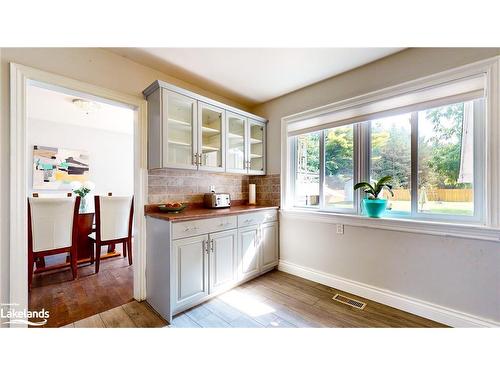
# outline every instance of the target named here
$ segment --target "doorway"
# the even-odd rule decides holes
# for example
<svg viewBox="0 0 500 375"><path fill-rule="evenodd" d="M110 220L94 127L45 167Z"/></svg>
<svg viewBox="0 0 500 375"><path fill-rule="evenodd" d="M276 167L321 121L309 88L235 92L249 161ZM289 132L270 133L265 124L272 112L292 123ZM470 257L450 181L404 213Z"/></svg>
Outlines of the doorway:
<svg viewBox="0 0 500 375"><path fill-rule="evenodd" d="M74 281L67 253L38 257L33 273L28 305L30 311L47 310L50 314L45 327L60 327L130 302L133 297L133 263L122 243L106 248L96 249L88 236L95 232L96 213L94 203L94 196L133 196L134 190L133 146L134 110L128 106L88 96L79 92L70 92L59 87L47 86L40 82L30 81L26 90L27 108L26 136L27 140L27 164L28 196L55 197L77 191L82 195L89 190L81 199L76 225L78 229L77 249L78 277ZM95 263L96 251L100 251L101 269L96 273Z"/></svg>
<svg viewBox="0 0 500 375"><path fill-rule="evenodd" d="M141 98L130 96L16 64L11 64L11 151L12 155L11 206L11 228L10 301L18 310L29 309L38 310L42 307L49 311L48 326L61 326L106 310L135 299L140 301L145 298L144 237L143 203L145 199L146 188L145 101ZM54 266L54 270L33 276L32 292L28 294L27 271L27 197L37 192L40 196L65 193L72 189L67 185L60 189L60 179L41 177L34 167L35 146L61 149L63 153L73 152L83 158L88 157L88 174L77 178L89 180L95 187L93 194L134 195L133 254L133 265L129 266L128 257L124 257L121 245L103 247L100 271L96 275L94 266L83 255L79 255L78 278L73 282L70 268L60 268L66 261L65 255L48 257L38 262L45 262L45 266ZM87 199L87 212L93 212L93 198ZM47 190L42 186L45 181L48 185ZM11 326L26 326L20 323Z"/></svg>

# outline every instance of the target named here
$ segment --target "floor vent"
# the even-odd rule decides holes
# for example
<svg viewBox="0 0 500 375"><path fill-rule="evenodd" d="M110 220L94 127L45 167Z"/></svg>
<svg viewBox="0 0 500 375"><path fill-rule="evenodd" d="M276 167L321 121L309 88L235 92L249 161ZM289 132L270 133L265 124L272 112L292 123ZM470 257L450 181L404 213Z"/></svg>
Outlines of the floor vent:
<svg viewBox="0 0 500 375"><path fill-rule="evenodd" d="M354 307L361 310L365 308L366 304L366 303L361 302L350 298L340 294L336 294L332 299L338 302Z"/></svg>

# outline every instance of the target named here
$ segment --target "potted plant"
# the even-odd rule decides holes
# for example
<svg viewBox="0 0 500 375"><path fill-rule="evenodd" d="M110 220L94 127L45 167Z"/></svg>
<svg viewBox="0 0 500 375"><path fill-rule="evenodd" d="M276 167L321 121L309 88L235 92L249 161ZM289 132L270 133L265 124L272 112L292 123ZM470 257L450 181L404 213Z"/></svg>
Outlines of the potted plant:
<svg viewBox="0 0 500 375"><path fill-rule="evenodd" d="M87 199L87 197L86 197L89 192L95 188L95 184L94 183L90 181L85 181L82 185L82 183L78 181L75 181L71 183L71 187L74 193L81 197L80 206L79 210L81 213L86 212L88 204Z"/></svg>
<svg viewBox="0 0 500 375"><path fill-rule="evenodd" d="M392 190L392 185L388 184L392 180L392 176L384 176L372 185L368 182L359 182L354 186L354 190L361 189L369 195L363 199L363 205L368 217L380 218L386 210L387 204L387 199L378 198L381 192L385 189L389 191L391 196L395 196Z"/></svg>

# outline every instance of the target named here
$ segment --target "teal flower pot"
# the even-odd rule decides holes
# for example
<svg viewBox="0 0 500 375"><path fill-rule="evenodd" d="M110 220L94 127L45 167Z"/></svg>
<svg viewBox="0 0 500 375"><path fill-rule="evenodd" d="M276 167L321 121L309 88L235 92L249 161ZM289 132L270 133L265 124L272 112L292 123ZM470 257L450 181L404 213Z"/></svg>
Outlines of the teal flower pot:
<svg viewBox="0 0 500 375"><path fill-rule="evenodd" d="M387 200L385 199L370 199L364 198L363 200L363 204L364 210L367 216L369 217L376 218L380 218L384 213L386 209L387 205Z"/></svg>

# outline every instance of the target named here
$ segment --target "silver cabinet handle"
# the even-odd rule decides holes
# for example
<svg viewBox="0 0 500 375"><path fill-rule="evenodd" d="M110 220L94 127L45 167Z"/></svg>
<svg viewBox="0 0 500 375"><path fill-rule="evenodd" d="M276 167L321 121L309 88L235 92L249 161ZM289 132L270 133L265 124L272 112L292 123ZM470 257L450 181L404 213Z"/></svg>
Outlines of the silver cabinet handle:
<svg viewBox="0 0 500 375"><path fill-rule="evenodd" d="M215 248L214 241L212 238L210 242L211 246L211 251L213 254L214 250L214 246Z"/></svg>
<svg viewBox="0 0 500 375"><path fill-rule="evenodd" d="M197 159L198 161L197 155L198 155L196 152L194 155L193 153L192 161L192 165L197 165Z"/></svg>

